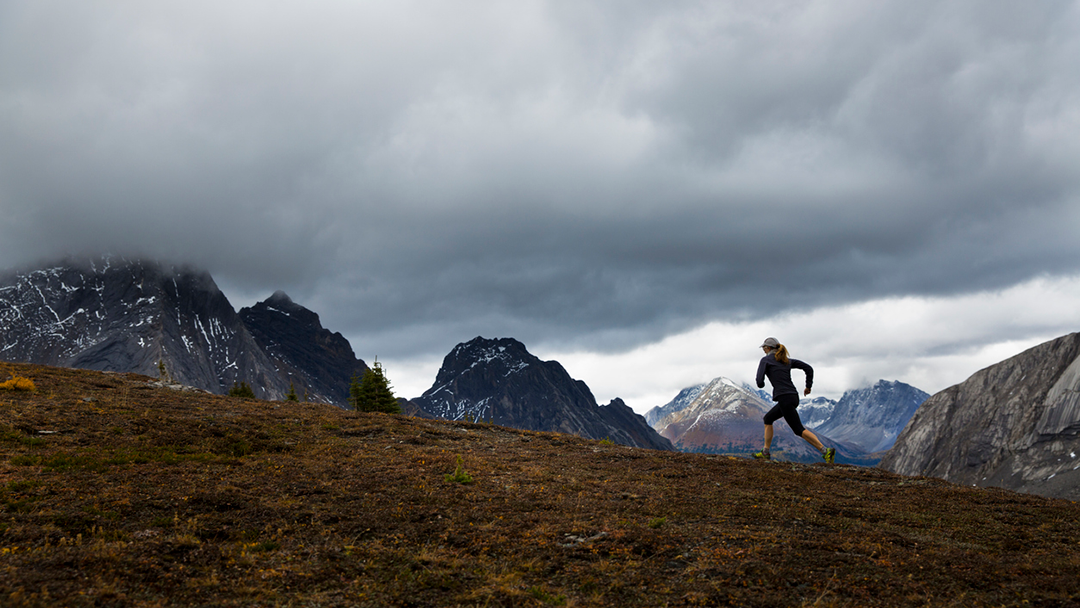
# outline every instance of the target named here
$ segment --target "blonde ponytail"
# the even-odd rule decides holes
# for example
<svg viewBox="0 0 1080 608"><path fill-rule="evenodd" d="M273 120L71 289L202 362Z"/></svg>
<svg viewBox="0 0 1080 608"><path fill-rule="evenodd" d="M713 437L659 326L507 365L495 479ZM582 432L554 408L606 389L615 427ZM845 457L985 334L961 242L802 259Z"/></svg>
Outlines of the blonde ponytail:
<svg viewBox="0 0 1080 608"><path fill-rule="evenodd" d="M789 354L786 348L783 344L779 344L775 350L775 359L779 362L785 364L790 364L790 359Z"/></svg>

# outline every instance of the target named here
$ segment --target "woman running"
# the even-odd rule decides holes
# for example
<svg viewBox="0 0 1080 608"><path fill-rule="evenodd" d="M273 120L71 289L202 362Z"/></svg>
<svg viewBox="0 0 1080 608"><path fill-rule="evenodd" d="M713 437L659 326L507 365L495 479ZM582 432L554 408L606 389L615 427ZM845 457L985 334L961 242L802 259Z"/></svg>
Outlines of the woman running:
<svg viewBox="0 0 1080 608"><path fill-rule="evenodd" d="M773 423L782 417L796 435L804 439L818 450L827 463L834 463L836 448L826 448L813 432L803 426L797 410L799 403L799 395L791 378L791 369L796 368L804 371L806 378L804 395L810 395L813 379L813 368L804 362L790 358L785 346L779 343L775 338L768 337L761 346L765 353L759 364L756 377L757 388L765 388L764 379L768 377L773 387L773 400L778 403L764 416L764 450L754 454L754 458L771 460L770 449L773 437Z"/></svg>

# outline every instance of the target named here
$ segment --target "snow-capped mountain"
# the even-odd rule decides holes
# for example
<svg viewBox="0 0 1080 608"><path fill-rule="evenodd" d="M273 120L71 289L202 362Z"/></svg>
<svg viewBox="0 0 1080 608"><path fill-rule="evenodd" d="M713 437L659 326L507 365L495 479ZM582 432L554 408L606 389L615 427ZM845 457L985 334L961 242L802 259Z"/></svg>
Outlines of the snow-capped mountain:
<svg viewBox="0 0 1080 608"><path fill-rule="evenodd" d="M573 380L558 362L541 360L528 352L523 344L511 338L489 339L478 337L466 343L458 344L445 358L432 387L421 396L411 400L432 416L453 420L481 420L515 428L566 433L594 439L607 439L620 444L656 449L672 449L671 444L660 436L638 415L617 398L605 406L600 406L584 382Z"/></svg>
<svg viewBox="0 0 1080 608"><path fill-rule="evenodd" d="M662 436L670 439L676 448L683 451L698 452L747 454L760 450L763 443L763 417L773 404L765 400L757 389L733 381L724 377L719 377L706 384L684 389L674 401L651 411L663 415L653 425ZM774 424L773 454L782 459L810 461L820 460L817 452L801 438L795 436L782 419ZM841 445L836 445L845 457L858 457ZM819 435L823 441L829 441L828 437Z"/></svg>
<svg viewBox="0 0 1080 608"><path fill-rule="evenodd" d="M746 453L761 450L764 414L775 405L769 392L719 376L709 383L685 388L670 403L651 409L645 417L661 435L671 440L678 450L697 452ZM839 402L821 396L801 400L798 410L804 426L811 429L825 444L837 447L840 461L865 465L877 464L879 456L872 453L887 449L921 402L926 398L927 394L904 383L881 381L871 387L847 392ZM816 461L817 453L802 439L794 436L782 418L774 424L773 454L792 460Z"/></svg>
<svg viewBox="0 0 1080 608"><path fill-rule="evenodd" d="M801 401L798 410L802 421L805 426L812 429L816 429L831 418L837 405L837 401L823 397L816 397L809 399L804 397Z"/></svg>
<svg viewBox="0 0 1080 608"><path fill-rule="evenodd" d="M864 452L871 453L887 450L892 447L898 436L920 405L929 397L928 393L902 382L881 380L869 387L846 391L837 403L831 416L815 429Z"/></svg>
<svg viewBox="0 0 1080 608"><path fill-rule="evenodd" d="M999 363L978 371L965 381L933 395L921 405L881 462L882 468L903 474L933 476L964 485L991 486L1080 501L1080 333L1073 333L1039 345Z"/></svg>
<svg viewBox="0 0 1080 608"><path fill-rule="evenodd" d="M0 360L109 371L135 372L158 377L160 360L174 381L218 393L226 392L236 382L247 382L260 398L283 399L292 381L301 398L306 391L311 400L339 403L339 391L306 382L320 374L318 367L342 364L341 344L334 345L338 358L315 365L317 345L306 358L295 358L295 336L318 334L307 310L293 304L291 322L275 323L255 313L245 323L207 272L188 267L107 257L91 260L66 262L43 269L12 273L0 280ZM278 347L265 350L260 343Z"/></svg>
<svg viewBox="0 0 1080 608"><path fill-rule="evenodd" d="M644 416L648 424L654 427L658 421L665 417L688 407L707 385L705 384L700 384L682 389L676 397L670 402L662 406L656 406L649 410Z"/></svg>

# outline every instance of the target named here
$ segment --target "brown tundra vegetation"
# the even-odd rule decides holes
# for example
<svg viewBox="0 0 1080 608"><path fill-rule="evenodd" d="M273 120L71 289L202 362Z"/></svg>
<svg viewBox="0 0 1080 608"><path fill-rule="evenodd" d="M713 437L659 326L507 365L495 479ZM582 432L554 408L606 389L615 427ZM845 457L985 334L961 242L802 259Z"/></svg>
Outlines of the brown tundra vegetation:
<svg viewBox="0 0 1080 608"><path fill-rule="evenodd" d="M562 435L380 414L359 414L324 405L239 399L153 386L148 377L7 364L0 377L28 378L34 388L0 390L0 605L7 606L935 606L1080 606L1080 506L1072 502L896 475L872 468L751 461L734 457L650 451Z"/></svg>

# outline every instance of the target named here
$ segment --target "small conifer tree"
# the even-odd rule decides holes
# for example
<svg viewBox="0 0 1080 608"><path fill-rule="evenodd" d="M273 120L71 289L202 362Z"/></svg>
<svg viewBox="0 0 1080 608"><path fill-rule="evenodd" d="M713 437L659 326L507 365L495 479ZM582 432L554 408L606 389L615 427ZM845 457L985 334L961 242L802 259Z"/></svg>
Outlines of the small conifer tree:
<svg viewBox="0 0 1080 608"><path fill-rule="evenodd" d="M349 403L355 411L362 411L360 407L361 385L359 378L354 374L351 379L349 391Z"/></svg>
<svg viewBox="0 0 1080 608"><path fill-rule="evenodd" d="M166 383L171 383L172 381L171 377L169 373L163 360L159 358L158 364L157 365L159 373L159 380Z"/></svg>
<svg viewBox="0 0 1080 608"><path fill-rule="evenodd" d="M289 401L298 402L299 400L294 387L294 383L290 383L290 388L286 396L286 400Z"/></svg>
<svg viewBox="0 0 1080 608"><path fill-rule="evenodd" d="M363 378L358 381L354 375L350 388L350 401L356 411L395 413L400 413L401 411L382 366L376 359L371 366L364 374Z"/></svg>
<svg viewBox="0 0 1080 608"><path fill-rule="evenodd" d="M245 382L234 382L233 387L229 390L228 395L234 397L255 399L255 395L251 387Z"/></svg>

